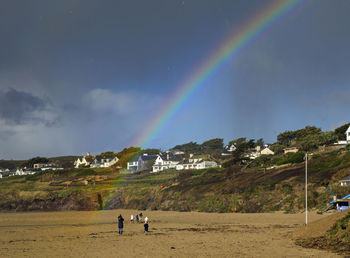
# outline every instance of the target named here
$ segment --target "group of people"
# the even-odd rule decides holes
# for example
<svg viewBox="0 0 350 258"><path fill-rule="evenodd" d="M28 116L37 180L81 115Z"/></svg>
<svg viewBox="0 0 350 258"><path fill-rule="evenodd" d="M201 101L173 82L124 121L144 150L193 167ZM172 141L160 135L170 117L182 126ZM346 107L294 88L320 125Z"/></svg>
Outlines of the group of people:
<svg viewBox="0 0 350 258"><path fill-rule="evenodd" d="M136 221L137 223L142 222L143 213L141 212L140 214L136 215ZM133 213L130 218L130 222L133 223L134 223L134 218ZM148 219L146 216L145 221L148 221Z"/></svg>
<svg viewBox="0 0 350 258"><path fill-rule="evenodd" d="M124 223L124 219L121 214L118 217L118 233L121 235L123 232ZM148 222L148 217L146 216L144 220L144 232L147 233L148 233L148 227L149 229ZM136 222L138 223L142 222L142 218L143 216L142 211L140 214L136 215ZM131 215L130 220L131 223L134 223L134 217L135 216Z"/></svg>

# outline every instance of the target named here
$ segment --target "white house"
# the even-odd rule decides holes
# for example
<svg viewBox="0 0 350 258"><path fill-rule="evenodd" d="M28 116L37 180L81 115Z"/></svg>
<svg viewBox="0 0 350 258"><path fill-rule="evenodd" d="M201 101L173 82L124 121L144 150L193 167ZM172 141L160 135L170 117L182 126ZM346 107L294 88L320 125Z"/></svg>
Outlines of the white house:
<svg viewBox="0 0 350 258"><path fill-rule="evenodd" d="M58 165L52 164L48 164L48 165L41 168L41 171L50 170L63 170L63 168L61 167L56 166Z"/></svg>
<svg viewBox="0 0 350 258"><path fill-rule="evenodd" d="M36 174L34 173L41 171L37 169L25 169L19 168L15 171L14 175L25 175Z"/></svg>
<svg viewBox="0 0 350 258"><path fill-rule="evenodd" d="M347 143L350 143L350 125L346 132L346 139Z"/></svg>
<svg viewBox="0 0 350 258"><path fill-rule="evenodd" d="M219 166L216 162L212 161L208 161L201 159L189 159L188 161L184 161L176 165L176 170L180 170L197 169L203 169L208 168L219 167Z"/></svg>
<svg viewBox="0 0 350 258"><path fill-rule="evenodd" d="M109 157L103 157L95 158L94 160L90 166L92 168L106 168L111 166L118 162L120 160L116 157L112 157L113 156Z"/></svg>
<svg viewBox="0 0 350 258"><path fill-rule="evenodd" d="M139 156L137 156L133 158L128 162L127 163L127 170L129 170L131 172L136 172L138 167L138 162Z"/></svg>
<svg viewBox="0 0 350 258"><path fill-rule="evenodd" d="M82 158L78 158L74 163L75 168L79 168L79 166L88 166L92 163L94 156L89 153L88 151L87 155L83 156Z"/></svg>
<svg viewBox="0 0 350 258"><path fill-rule="evenodd" d="M176 165L180 162L181 158L178 157L169 152L164 153L158 154L156 159L152 167L152 172L157 172L173 168L176 168Z"/></svg>
<svg viewBox="0 0 350 258"><path fill-rule="evenodd" d="M346 131L345 133L346 137L346 140L345 141L343 140L336 142L335 145L345 145L350 144L350 125L349 127Z"/></svg>
<svg viewBox="0 0 350 258"><path fill-rule="evenodd" d="M274 152L267 147L263 149L260 153L262 155L274 155Z"/></svg>

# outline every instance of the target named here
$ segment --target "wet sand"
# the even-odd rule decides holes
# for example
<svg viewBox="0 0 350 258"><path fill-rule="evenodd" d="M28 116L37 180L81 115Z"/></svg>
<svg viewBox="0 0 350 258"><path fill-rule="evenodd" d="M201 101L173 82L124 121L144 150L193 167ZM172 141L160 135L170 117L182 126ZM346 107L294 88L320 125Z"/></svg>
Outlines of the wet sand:
<svg viewBox="0 0 350 258"><path fill-rule="evenodd" d="M111 211L62 212L0 213L0 257L340 257L333 253L312 249L306 249L294 244L292 237L293 231L304 223L304 214L265 213L261 214L223 214L188 212L143 211L144 217L149 216L149 232L146 236L143 231L143 224L130 223L130 215L140 213L140 211L124 210L109 210ZM116 219L120 213L125 217L124 234L118 236ZM309 217L310 223L329 215L319 215L312 212Z"/></svg>

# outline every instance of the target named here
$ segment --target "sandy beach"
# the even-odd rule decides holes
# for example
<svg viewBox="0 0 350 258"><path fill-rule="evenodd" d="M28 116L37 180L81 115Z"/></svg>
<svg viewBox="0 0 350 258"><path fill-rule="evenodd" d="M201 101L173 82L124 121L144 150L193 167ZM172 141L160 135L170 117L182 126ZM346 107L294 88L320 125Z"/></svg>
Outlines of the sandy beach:
<svg viewBox="0 0 350 258"><path fill-rule="evenodd" d="M150 228L148 234L143 233L143 224L130 223L130 214L136 215L141 211L125 210L110 210L106 211L93 211L10 213L0 213L0 257L340 257L333 253L312 249L306 249L294 244L292 237L293 231L304 223L304 214L265 213L261 214L223 214L188 212L143 211L144 217L148 215ZM124 235L118 235L116 220L120 213L125 218ZM309 218L310 222L329 216L311 213Z"/></svg>

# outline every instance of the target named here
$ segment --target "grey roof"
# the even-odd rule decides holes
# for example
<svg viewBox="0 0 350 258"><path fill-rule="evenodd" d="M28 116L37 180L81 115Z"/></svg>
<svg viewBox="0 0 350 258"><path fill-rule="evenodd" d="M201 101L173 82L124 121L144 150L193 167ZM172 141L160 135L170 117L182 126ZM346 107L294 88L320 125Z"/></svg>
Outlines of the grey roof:
<svg viewBox="0 0 350 258"><path fill-rule="evenodd" d="M144 161L155 160L157 157L157 155L143 155L139 157L142 159L140 160Z"/></svg>
<svg viewBox="0 0 350 258"><path fill-rule="evenodd" d="M341 181L350 181L350 175L343 178L339 180Z"/></svg>
<svg viewBox="0 0 350 258"><path fill-rule="evenodd" d="M112 160L116 157L112 156L107 156L103 157L99 157L95 159L96 162L100 163L103 161L101 160L109 159L107 160Z"/></svg>
<svg viewBox="0 0 350 258"><path fill-rule="evenodd" d="M160 154L159 154L162 159L166 161L181 161L182 159L179 155L175 155L171 153L162 153Z"/></svg>

